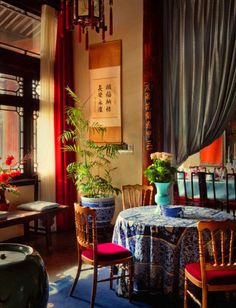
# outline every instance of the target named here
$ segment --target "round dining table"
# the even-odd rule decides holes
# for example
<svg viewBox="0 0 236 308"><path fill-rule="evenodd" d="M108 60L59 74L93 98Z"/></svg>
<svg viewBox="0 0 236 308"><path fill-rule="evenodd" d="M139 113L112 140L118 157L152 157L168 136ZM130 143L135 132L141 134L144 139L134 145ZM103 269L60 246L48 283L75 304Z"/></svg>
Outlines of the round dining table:
<svg viewBox="0 0 236 308"><path fill-rule="evenodd" d="M195 262L199 261L197 222L201 220L218 220L233 219L232 215L222 211L213 209L191 206L181 206L183 213L182 217L177 218L164 216L155 204L151 206L146 206L133 208L121 211L117 218L114 228L112 241L130 249L134 258L134 274L133 287L135 293L146 292L154 294L160 292L164 294L183 297L184 275L184 270L186 263ZM119 280L116 290L117 294L122 296L126 296L126 281Z"/></svg>

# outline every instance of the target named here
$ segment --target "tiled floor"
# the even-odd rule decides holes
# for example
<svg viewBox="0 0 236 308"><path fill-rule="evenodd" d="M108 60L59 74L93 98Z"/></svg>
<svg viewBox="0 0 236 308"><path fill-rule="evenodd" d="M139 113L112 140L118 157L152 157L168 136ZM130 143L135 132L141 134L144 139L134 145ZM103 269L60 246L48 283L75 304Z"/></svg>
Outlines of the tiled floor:
<svg viewBox="0 0 236 308"><path fill-rule="evenodd" d="M24 243L29 245L39 252L43 260L47 270L49 277L50 282L56 281L70 274L70 275L74 276L76 272L77 262L77 252L75 232L73 231L67 231L69 232L53 233L53 249L51 253L48 253L46 250L45 240L44 236L38 236L32 235L30 240ZM155 297L150 295L146 295L144 299L143 295L142 297L149 305L155 301L158 305L152 307L166 308L164 307L172 308L176 308L183 307L182 303L170 301L170 298L166 298L161 296ZM227 308L231 308L236 307L236 302L235 298L226 302L224 296L220 295L209 299L210 303L209 308L220 308L222 307ZM111 238L112 234L110 231L106 235L108 239ZM191 303L189 306L191 308L197 307L197 305ZM23 243L22 239L17 240Z"/></svg>

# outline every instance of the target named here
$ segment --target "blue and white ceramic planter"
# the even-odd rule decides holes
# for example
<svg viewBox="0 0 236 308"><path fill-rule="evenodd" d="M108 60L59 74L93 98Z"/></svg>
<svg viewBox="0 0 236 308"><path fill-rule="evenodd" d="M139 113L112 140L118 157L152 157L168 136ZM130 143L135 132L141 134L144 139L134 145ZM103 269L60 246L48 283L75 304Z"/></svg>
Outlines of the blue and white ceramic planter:
<svg viewBox="0 0 236 308"><path fill-rule="evenodd" d="M115 199L113 196L104 198L100 197L101 198L90 198L82 196L81 199L81 205L93 208L95 208L97 213L97 228L103 228L109 226L112 220L114 214L115 208Z"/></svg>

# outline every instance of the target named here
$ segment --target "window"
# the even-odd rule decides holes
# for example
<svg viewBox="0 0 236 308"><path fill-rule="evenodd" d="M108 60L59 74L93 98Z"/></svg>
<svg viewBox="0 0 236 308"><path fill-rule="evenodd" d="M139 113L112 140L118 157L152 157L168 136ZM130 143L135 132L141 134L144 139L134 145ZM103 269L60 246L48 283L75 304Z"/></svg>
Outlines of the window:
<svg viewBox="0 0 236 308"><path fill-rule="evenodd" d="M1 26L0 29L0 157L4 158L11 153L19 163L16 167L21 169L22 177L27 179L33 177L37 174L37 122L39 109L40 71L40 58L39 54L40 46L40 32L41 28L40 17L40 6L29 5L29 1L15 1L7 0L0 3ZM23 158L27 156L27 160L23 161ZM19 7L15 6L16 2Z"/></svg>
<svg viewBox="0 0 236 308"><path fill-rule="evenodd" d="M39 79L40 61L39 59L24 54L20 54L13 51L0 48L0 157L5 158L7 154L12 154L20 162L17 167L21 169L22 173L22 176L28 178L34 176L37 172L37 146L36 142L37 126L37 122L39 107L39 95L40 83ZM23 164L22 160L27 155L27 159Z"/></svg>

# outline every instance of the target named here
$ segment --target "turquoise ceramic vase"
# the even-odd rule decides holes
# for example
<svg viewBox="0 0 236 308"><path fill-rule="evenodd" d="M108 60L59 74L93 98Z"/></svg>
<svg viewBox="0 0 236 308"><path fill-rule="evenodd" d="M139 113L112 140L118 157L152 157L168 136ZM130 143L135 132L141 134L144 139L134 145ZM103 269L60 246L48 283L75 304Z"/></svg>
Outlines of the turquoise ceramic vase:
<svg viewBox="0 0 236 308"><path fill-rule="evenodd" d="M170 182L166 183L158 182L153 183L155 184L157 190L157 194L155 196L155 201L157 205L165 206L166 205L170 205L171 203L171 195L170 190L171 184Z"/></svg>

